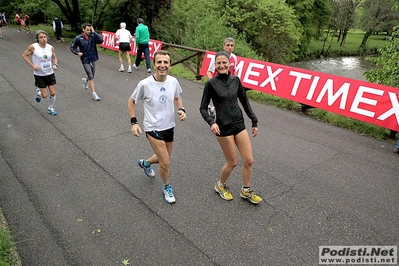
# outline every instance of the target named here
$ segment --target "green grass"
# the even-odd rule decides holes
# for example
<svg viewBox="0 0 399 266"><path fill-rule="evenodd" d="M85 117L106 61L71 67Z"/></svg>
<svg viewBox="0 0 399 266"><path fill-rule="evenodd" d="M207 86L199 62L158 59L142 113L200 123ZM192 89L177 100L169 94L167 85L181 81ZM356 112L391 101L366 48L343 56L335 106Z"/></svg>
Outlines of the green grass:
<svg viewBox="0 0 399 266"><path fill-rule="evenodd" d="M360 45L363 39L365 33L358 30L352 30L348 33L345 44L342 48L339 43L341 42L337 41L337 37L334 37L332 41L330 36L328 39L325 46L323 56L354 56L374 54L376 53L378 48L384 47L386 40L386 36L382 34L380 35L371 35L366 43L365 49L361 49ZM312 41L309 46L309 51L307 56L310 58L314 58L318 57L321 53L324 41L324 37L317 40ZM327 48L331 43L331 47L330 51L326 54Z"/></svg>
<svg viewBox="0 0 399 266"><path fill-rule="evenodd" d="M15 244L12 240L11 234L6 224L5 219L0 208L0 266L13 266L20 265L19 257L18 257Z"/></svg>

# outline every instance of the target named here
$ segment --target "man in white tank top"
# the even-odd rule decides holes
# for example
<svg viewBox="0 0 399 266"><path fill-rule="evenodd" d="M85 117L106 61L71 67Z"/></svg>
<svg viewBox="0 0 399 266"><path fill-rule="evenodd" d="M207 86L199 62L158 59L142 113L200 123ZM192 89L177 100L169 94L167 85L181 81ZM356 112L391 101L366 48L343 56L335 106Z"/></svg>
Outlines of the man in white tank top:
<svg viewBox="0 0 399 266"><path fill-rule="evenodd" d="M169 183L170 171L170 157L173 147L175 121L174 123L176 112L182 122L186 119L186 111L183 106L182 100L180 96L182 92L181 86L176 78L167 74L171 66L171 56L166 50L157 50L154 55L154 62L155 74L148 77L140 81L128 101L128 110L131 120L131 131L133 136L139 137L139 133L142 133L136 117L136 105L141 99L143 102L144 111L143 128L145 133L155 154L146 160L142 159L138 159L138 165L144 169L144 173L149 177L154 177L155 173L151 166L153 164L159 163L159 173L163 183L163 187L162 191L164 199L167 203L175 203L175 198L173 194L173 189ZM176 105L177 113L175 110Z"/></svg>
<svg viewBox="0 0 399 266"><path fill-rule="evenodd" d="M36 38L37 42L30 45L24 52L22 56L25 61L33 70L35 80L36 92L36 101L40 102L42 97L47 98L48 94L48 90L50 95L49 100L50 104L47 110L49 114L53 115L57 115L57 112L54 108L56 97L56 79L54 74L54 70L58 70L58 61L56 56L55 51L53 46L47 43L48 39L48 36L46 32L39 29L36 33ZM30 55L32 60L29 59Z"/></svg>

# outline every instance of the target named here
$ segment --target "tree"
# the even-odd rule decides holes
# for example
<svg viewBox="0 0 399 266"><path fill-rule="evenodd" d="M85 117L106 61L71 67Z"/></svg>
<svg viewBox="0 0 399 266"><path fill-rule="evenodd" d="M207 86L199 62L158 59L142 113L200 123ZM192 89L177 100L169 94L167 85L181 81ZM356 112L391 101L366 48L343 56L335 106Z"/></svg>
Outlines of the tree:
<svg viewBox="0 0 399 266"><path fill-rule="evenodd" d="M332 13L333 11L329 0L286 0L287 4L294 9L295 14L301 24L303 29L304 29L301 37L301 41L298 53L299 57L305 56L307 52L309 44L312 40L320 37L323 30L327 27L330 22Z"/></svg>
<svg viewBox="0 0 399 266"><path fill-rule="evenodd" d="M271 0L267 1L257 0L218 0L221 16L227 20L228 25L230 25L246 38L247 42L268 61L279 63L289 62L294 60L300 44L303 28L295 15L294 10L285 3L279 0Z"/></svg>
<svg viewBox="0 0 399 266"><path fill-rule="evenodd" d="M366 0L361 3L359 7L362 10L360 18L360 26L362 30L366 31L366 33L359 48L365 48L367 40L370 36L376 32L387 32L387 35L391 33L393 28L399 21L399 16L398 12L393 10L393 2L390 0Z"/></svg>
<svg viewBox="0 0 399 266"><path fill-rule="evenodd" d="M372 70L366 71L364 75L368 81L386 85L394 87L399 87L399 24L393 30L391 39L387 43L383 49L378 49L381 55L378 57L370 57L366 59L374 63L379 67ZM394 4L394 10L397 10L399 7L399 0L393 0Z"/></svg>

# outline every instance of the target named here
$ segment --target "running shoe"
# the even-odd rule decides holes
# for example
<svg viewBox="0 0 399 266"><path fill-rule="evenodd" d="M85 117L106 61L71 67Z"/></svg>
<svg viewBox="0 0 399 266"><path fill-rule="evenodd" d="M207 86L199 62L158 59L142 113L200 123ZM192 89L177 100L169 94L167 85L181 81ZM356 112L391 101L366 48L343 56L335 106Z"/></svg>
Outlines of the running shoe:
<svg viewBox="0 0 399 266"><path fill-rule="evenodd" d="M133 68L136 70L138 70L138 68L134 63Z"/></svg>
<svg viewBox="0 0 399 266"><path fill-rule="evenodd" d="M173 190L171 186L169 185L171 184L167 185L167 186L163 188L162 193L163 193L164 199L167 203L172 204L176 202L175 198L173 194Z"/></svg>
<svg viewBox="0 0 399 266"><path fill-rule="evenodd" d="M129 73L133 72L132 71L131 67L129 67L127 72Z"/></svg>
<svg viewBox="0 0 399 266"><path fill-rule="evenodd" d="M262 198L254 193L251 188L246 192L244 192L242 188L240 191L240 194L241 198L246 199L248 199L251 203L256 204L258 204L262 202Z"/></svg>
<svg viewBox="0 0 399 266"><path fill-rule="evenodd" d="M217 182L214 188L217 193L219 193L220 197L228 201L233 200L233 197L227 186L223 184L224 185L220 186L219 187L218 182Z"/></svg>
<svg viewBox="0 0 399 266"><path fill-rule="evenodd" d="M36 89L36 100L39 104L41 100L41 93L40 89Z"/></svg>
<svg viewBox="0 0 399 266"><path fill-rule="evenodd" d="M124 72L124 67L121 67L119 70L119 72Z"/></svg>
<svg viewBox="0 0 399 266"><path fill-rule="evenodd" d="M48 113L54 116L58 114L56 110L52 107L48 107L47 112L48 110Z"/></svg>
<svg viewBox="0 0 399 266"><path fill-rule="evenodd" d="M96 92L93 92L92 95L94 100L96 101L100 101L101 100L99 96L98 96Z"/></svg>
<svg viewBox="0 0 399 266"><path fill-rule="evenodd" d="M88 83L86 78L82 78L83 86L84 89L87 90L89 88Z"/></svg>
<svg viewBox="0 0 399 266"><path fill-rule="evenodd" d="M151 73L151 68L148 68L147 71L147 73Z"/></svg>
<svg viewBox="0 0 399 266"><path fill-rule="evenodd" d="M138 161L138 165L145 170L144 171L144 172L146 176L150 177L150 178L155 176L155 173L151 166L146 167L144 164L144 159L139 159Z"/></svg>

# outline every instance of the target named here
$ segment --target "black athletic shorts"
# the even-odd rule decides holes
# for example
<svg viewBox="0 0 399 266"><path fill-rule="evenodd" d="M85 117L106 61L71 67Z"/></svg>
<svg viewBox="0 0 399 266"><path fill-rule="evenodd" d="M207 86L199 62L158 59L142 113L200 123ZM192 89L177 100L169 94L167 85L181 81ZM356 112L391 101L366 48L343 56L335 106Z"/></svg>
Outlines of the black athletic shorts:
<svg viewBox="0 0 399 266"><path fill-rule="evenodd" d="M123 52L131 51L130 43L119 43L119 50Z"/></svg>
<svg viewBox="0 0 399 266"><path fill-rule="evenodd" d="M56 83L56 79L54 73L53 74L46 76L40 76L34 75L35 79L35 86L39 88L47 88L48 86L55 85Z"/></svg>
<svg viewBox="0 0 399 266"><path fill-rule="evenodd" d="M172 129L169 129L161 131L155 131L155 130L147 132L146 133L147 139L148 137L148 135L156 139L161 140L167 142L173 142L174 140L174 128L170 128Z"/></svg>
<svg viewBox="0 0 399 266"><path fill-rule="evenodd" d="M229 136L233 136L237 135L241 132L246 129L245 124L238 124L240 125L231 126L233 125L224 126L226 127L219 126L220 131L220 135L218 135L216 136L222 137Z"/></svg>

